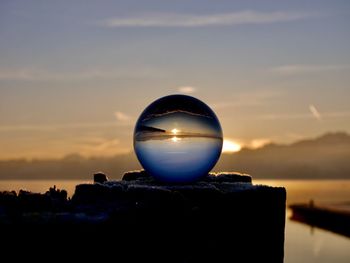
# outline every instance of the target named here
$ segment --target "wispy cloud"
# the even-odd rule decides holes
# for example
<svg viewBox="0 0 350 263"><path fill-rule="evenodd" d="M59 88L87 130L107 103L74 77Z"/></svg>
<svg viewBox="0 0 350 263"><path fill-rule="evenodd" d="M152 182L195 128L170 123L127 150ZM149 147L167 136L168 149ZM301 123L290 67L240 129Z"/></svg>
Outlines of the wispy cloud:
<svg viewBox="0 0 350 263"><path fill-rule="evenodd" d="M127 144L125 144L125 140L121 140L120 138L109 138L89 136L82 136L82 139L76 139L69 144L73 147L74 151L85 157L100 156L112 156L117 154L128 153L131 151L131 147ZM65 140L63 143L67 143Z"/></svg>
<svg viewBox="0 0 350 263"><path fill-rule="evenodd" d="M257 118L267 120L288 120L307 119L318 118L315 115L314 113L310 114L309 112L304 112L306 113L296 113L276 114L269 114L257 116ZM346 111L342 112L323 112L322 115L318 113L320 118L323 120L329 119L340 118L350 118L350 111ZM318 112L316 108L315 108L317 112Z"/></svg>
<svg viewBox="0 0 350 263"><path fill-rule="evenodd" d="M317 120L321 121L322 119L321 115L315 106L311 104L310 106L309 104L309 109L312 114Z"/></svg>
<svg viewBox="0 0 350 263"><path fill-rule="evenodd" d="M96 79L109 79L132 78L157 78L161 77L166 76L166 73L161 69L145 67L136 68L126 67L117 68L99 67L101 68L97 68L85 69L78 70L73 72L61 72L38 68L16 68L14 69L0 68L0 80L7 80L30 81L80 81Z"/></svg>
<svg viewBox="0 0 350 263"><path fill-rule="evenodd" d="M131 117L128 115L120 111L116 111L114 114L117 120L123 122L125 122L131 120Z"/></svg>
<svg viewBox="0 0 350 263"><path fill-rule="evenodd" d="M250 107L265 105L269 103L272 101L278 100L283 94L284 93L279 90L263 89L260 90L248 91L241 92L236 94L234 99L218 101L210 103L211 107L215 109L216 110L229 108Z"/></svg>
<svg viewBox="0 0 350 263"><path fill-rule="evenodd" d="M119 17L107 19L100 22L99 24L108 27L192 27L215 26L229 26L247 24L264 24L282 22L295 21L312 17L318 15L314 13L300 12L274 11L275 12L266 12L248 10L244 11L225 13L198 15L194 14L177 14L161 13L137 16L133 17Z"/></svg>
<svg viewBox="0 0 350 263"><path fill-rule="evenodd" d="M100 154L109 155L118 153L118 147L120 144L120 140L118 139L114 139L108 140L107 139L95 144L86 144L81 146L81 151L79 151L85 155L102 155Z"/></svg>
<svg viewBox="0 0 350 263"><path fill-rule="evenodd" d="M128 126L131 124L122 122L123 123L113 122L95 122L93 123L76 123L54 124L47 124L25 125L27 124L21 125L22 124L14 125L0 125L0 132L26 131L39 131L37 132L44 131L42 132L50 131L54 131L64 129L81 129L94 128L115 127Z"/></svg>
<svg viewBox="0 0 350 263"><path fill-rule="evenodd" d="M308 64L310 65L302 64L292 64L288 65L284 65L271 68L270 71L273 72L283 75L291 75L304 74L321 72L330 71L334 71L341 70L350 69L349 65L316 65Z"/></svg>
<svg viewBox="0 0 350 263"><path fill-rule="evenodd" d="M61 72L53 71L37 68L23 68L7 69L2 68L0 71L0 80L15 80L30 81L47 80L51 80L55 81L63 79L69 80L84 79L98 78L105 77L111 77L110 72L106 71L94 70L88 70L76 72L72 73L73 72Z"/></svg>
<svg viewBox="0 0 350 263"><path fill-rule="evenodd" d="M192 86L181 86L177 88L178 92L187 94L191 94L196 92L197 88L196 88Z"/></svg>

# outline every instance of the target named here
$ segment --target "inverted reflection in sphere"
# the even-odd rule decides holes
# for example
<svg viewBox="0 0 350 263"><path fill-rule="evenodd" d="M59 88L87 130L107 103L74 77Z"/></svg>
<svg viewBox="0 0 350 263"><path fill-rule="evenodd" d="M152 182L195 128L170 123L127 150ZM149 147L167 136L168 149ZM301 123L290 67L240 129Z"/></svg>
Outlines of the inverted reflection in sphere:
<svg viewBox="0 0 350 263"><path fill-rule="evenodd" d="M223 140L222 130L218 119L213 111L203 102L193 97L184 95L170 95L159 99L150 104L143 112L137 121L134 133L134 146L135 152L141 164L147 172L159 180L167 182L184 183L194 181L207 174L215 165L221 153Z"/></svg>

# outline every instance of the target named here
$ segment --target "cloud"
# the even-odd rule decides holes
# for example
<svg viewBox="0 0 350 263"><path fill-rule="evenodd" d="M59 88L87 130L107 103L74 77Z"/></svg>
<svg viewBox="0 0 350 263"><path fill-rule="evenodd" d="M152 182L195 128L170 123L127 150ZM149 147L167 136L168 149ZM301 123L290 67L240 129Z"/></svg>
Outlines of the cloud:
<svg viewBox="0 0 350 263"><path fill-rule="evenodd" d="M290 113L292 114L286 113L288 114L269 114L257 116L257 118L265 120L290 120L305 119L309 119L316 118L315 113L309 114L311 113L294 113L296 114ZM323 112L321 116L317 109L315 110L318 112L319 116L322 120L338 118L348 118L350 117L350 113L349 111L339 112Z"/></svg>
<svg viewBox="0 0 350 263"><path fill-rule="evenodd" d="M131 17L120 17L107 19L100 22L99 24L106 27L192 27L215 26L229 26L247 24L264 24L282 22L295 21L311 17L316 15L315 13L295 12L278 11L272 12L266 12L247 10L246 11L242 11L226 13L200 15L190 14L178 14L160 13Z"/></svg>
<svg viewBox="0 0 350 263"><path fill-rule="evenodd" d="M190 94L195 93L197 89L195 87L189 86L180 86L179 88L178 86L178 91L181 93Z"/></svg>
<svg viewBox="0 0 350 263"><path fill-rule="evenodd" d="M0 68L0 80L13 80L30 81L47 80L51 80L56 81L62 79L67 79L71 80L73 79L92 78L96 77L99 73L96 71L75 72L74 73L51 71L45 69L35 68L18 68L12 69Z"/></svg>
<svg viewBox="0 0 350 263"><path fill-rule="evenodd" d="M308 64L310 65L300 64L291 64L289 65L284 65L276 67L270 68L270 71L273 72L283 75L293 75L302 74L315 73L329 71L333 71L349 69L350 67L349 65L316 65Z"/></svg>
<svg viewBox="0 0 350 263"><path fill-rule="evenodd" d="M279 90L263 89L258 90L239 92L236 93L234 99L218 101L210 103L211 107L215 109L215 110L231 108L254 107L268 104L271 101L275 101L279 99L283 94L283 92Z"/></svg>
<svg viewBox="0 0 350 263"><path fill-rule="evenodd" d="M124 113L119 111L116 111L114 114L117 120L123 122L128 121L132 118L131 117Z"/></svg>
<svg viewBox="0 0 350 263"><path fill-rule="evenodd" d="M167 74L164 70L155 68L147 67L132 68L126 66L118 68L99 67L87 69L83 69L72 72L61 72L38 68L11 68L13 69L5 68L0 68L0 80L7 80L30 81L80 81L96 79L118 79L129 78L133 79L144 78L161 78L167 76Z"/></svg>
<svg viewBox="0 0 350 263"><path fill-rule="evenodd" d="M271 139L263 138L259 138L257 139L253 139L248 145L250 148L257 149L262 147L270 143L271 143Z"/></svg>
<svg viewBox="0 0 350 263"><path fill-rule="evenodd" d="M322 120L321 114L319 112L315 106L311 104L310 106L309 104L309 109L312 114L316 119L320 121L321 120Z"/></svg>
<svg viewBox="0 0 350 263"><path fill-rule="evenodd" d="M123 145L121 140L117 138L110 139L102 138L91 138L90 141L85 142L77 144L77 152L83 156L87 157L96 156L112 156L117 154L128 153L131 151L130 147L125 147L127 146Z"/></svg>
<svg viewBox="0 0 350 263"><path fill-rule="evenodd" d="M108 150L112 150L113 152L117 152L117 147L120 143L120 140L118 139L113 139L111 140L106 140L103 142L99 144L95 145L90 148L91 151L97 151L99 152Z"/></svg>
<svg viewBox="0 0 350 263"><path fill-rule="evenodd" d="M28 131L47 132L54 131L64 129L79 129L98 128L115 127L128 126L131 124L127 123L120 123L113 121L115 122L103 122L81 123L75 123L53 124L32 124L34 125L29 124L7 125L0 125L0 132Z"/></svg>
<svg viewBox="0 0 350 263"><path fill-rule="evenodd" d="M224 138L222 152L225 153L231 153L240 151L243 148L257 149L262 147L272 142L271 139L265 138L258 138L250 140L240 140Z"/></svg>

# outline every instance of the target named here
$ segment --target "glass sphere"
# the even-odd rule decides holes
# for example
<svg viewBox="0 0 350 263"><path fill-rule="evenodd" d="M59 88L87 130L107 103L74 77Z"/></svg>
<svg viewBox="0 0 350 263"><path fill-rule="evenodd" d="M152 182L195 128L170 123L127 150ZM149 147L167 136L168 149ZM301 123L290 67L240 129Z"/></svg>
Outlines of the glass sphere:
<svg viewBox="0 0 350 263"><path fill-rule="evenodd" d="M134 149L138 159L145 170L151 175L160 181L178 183L192 182L207 174L215 165L219 158L221 153L223 141L223 136L221 126L218 119L213 111L203 102L193 97L184 95L170 95L159 99L150 104L142 113L137 122L134 132Z"/></svg>

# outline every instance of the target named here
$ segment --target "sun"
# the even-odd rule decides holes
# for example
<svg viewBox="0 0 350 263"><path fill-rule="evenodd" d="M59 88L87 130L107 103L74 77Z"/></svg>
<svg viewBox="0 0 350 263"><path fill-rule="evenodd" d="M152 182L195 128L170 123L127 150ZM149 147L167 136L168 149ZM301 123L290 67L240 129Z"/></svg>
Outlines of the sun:
<svg viewBox="0 0 350 263"><path fill-rule="evenodd" d="M232 153L240 151L242 147L240 144L234 141L226 139L224 139L222 151L224 153Z"/></svg>

